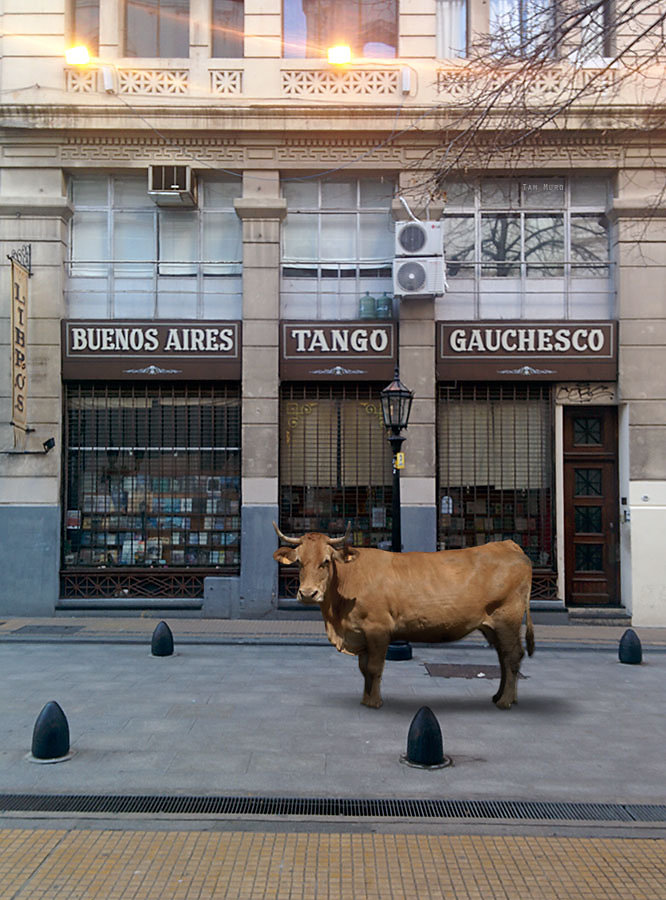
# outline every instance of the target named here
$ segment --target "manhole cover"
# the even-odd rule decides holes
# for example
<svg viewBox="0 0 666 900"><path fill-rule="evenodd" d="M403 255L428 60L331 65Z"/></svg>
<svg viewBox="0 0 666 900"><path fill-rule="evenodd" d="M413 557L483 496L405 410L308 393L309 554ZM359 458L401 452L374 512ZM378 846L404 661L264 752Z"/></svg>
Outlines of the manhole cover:
<svg viewBox="0 0 666 900"><path fill-rule="evenodd" d="M55 635L72 634L82 630L82 626L65 626L37 625L24 625L11 633L16 634Z"/></svg>
<svg viewBox="0 0 666 900"><path fill-rule="evenodd" d="M501 675L500 665L467 664L444 664L424 663L426 669L431 677L458 678L462 678L471 679L484 677L491 679L499 679ZM521 674L518 677L523 678L527 677Z"/></svg>

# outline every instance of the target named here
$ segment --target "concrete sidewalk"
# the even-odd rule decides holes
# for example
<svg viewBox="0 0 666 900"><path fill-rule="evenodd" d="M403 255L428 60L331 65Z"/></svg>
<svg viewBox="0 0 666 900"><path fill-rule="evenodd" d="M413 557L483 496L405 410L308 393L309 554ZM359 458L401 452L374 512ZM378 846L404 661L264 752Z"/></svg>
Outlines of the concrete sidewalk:
<svg viewBox="0 0 666 900"><path fill-rule="evenodd" d="M273 617L260 619L239 619L167 618L176 642L184 644L197 643L223 644L228 643L296 643L328 646L322 619L318 612L277 612ZM29 617L5 617L0 623L0 641L113 642L148 642L161 617L152 615L128 617L95 615L74 617L69 615L46 618ZM609 648L616 646L627 627L570 623L565 625L535 625L536 642L543 647ZM656 650L666 650L666 628L634 627L642 643ZM486 645L480 633L476 632L456 644L446 645L450 648L471 644Z"/></svg>

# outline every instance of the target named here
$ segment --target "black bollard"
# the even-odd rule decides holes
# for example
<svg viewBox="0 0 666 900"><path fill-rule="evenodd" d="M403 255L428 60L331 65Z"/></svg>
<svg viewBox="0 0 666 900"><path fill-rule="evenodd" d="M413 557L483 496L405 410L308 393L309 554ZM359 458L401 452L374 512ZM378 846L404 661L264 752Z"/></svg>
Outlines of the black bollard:
<svg viewBox="0 0 666 900"><path fill-rule="evenodd" d="M424 768L440 768L451 764L451 759L444 756L443 751L442 733L436 717L429 707L423 705L415 715L409 728L407 744L407 754L402 758L408 765Z"/></svg>
<svg viewBox="0 0 666 900"><path fill-rule="evenodd" d="M642 649L640 640L634 629L628 628L620 640L618 653L619 661L626 664L641 664L642 660Z"/></svg>
<svg viewBox="0 0 666 900"><path fill-rule="evenodd" d="M68 722L62 709L56 701L50 701L44 706L35 723L32 741L32 757L37 761L56 761L68 758L70 747L70 739Z"/></svg>
<svg viewBox="0 0 666 900"><path fill-rule="evenodd" d="M401 640L397 640L390 643L387 649L385 659L389 661L402 661L412 659L412 647L407 641Z"/></svg>
<svg viewBox="0 0 666 900"><path fill-rule="evenodd" d="M172 655L174 651L174 644L172 632L165 622L161 621L157 626L154 631L151 642L151 655L162 657Z"/></svg>

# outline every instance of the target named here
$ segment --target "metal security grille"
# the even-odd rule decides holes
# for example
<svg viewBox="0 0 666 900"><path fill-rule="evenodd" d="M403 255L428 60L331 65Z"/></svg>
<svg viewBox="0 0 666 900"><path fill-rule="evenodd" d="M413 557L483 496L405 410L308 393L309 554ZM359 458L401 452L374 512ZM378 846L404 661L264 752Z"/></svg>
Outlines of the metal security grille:
<svg viewBox="0 0 666 900"><path fill-rule="evenodd" d="M343 533L349 521L353 531L353 543L357 546L379 546L391 540L391 494L392 474L391 453L383 425L379 388L371 384L343 385L283 385L281 395L280 458L280 527L285 533L300 534L310 531L319 531L334 535ZM280 594L284 597L296 596L297 576L289 570L281 569Z"/></svg>
<svg viewBox="0 0 666 900"><path fill-rule="evenodd" d="M521 546L535 566L533 598L551 598L556 596L556 557L554 548L553 499L553 415L551 387L547 385L478 384L440 385L438 405L438 480L439 522L438 537L440 549L453 549L510 539Z"/></svg>
<svg viewBox="0 0 666 900"><path fill-rule="evenodd" d="M432 819L477 819L539 821L666 822L666 806L661 805L503 800L447 800L383 798L329 798L240 796L66 795L0 794L0 810L19 812L135 814L196 815L252 817L263 816L271 817L282 816Z"/></svg>
<svg viewBox="0 0 666 900"><path fill-rule="evenodd" d="M240 562L240 403L238 386L222 384L186 384L179 385L68 383L65 389L66 426L65 503L63 530L62 591L64 597L203 597L203 577L207 573L237 574Z"/></svg>

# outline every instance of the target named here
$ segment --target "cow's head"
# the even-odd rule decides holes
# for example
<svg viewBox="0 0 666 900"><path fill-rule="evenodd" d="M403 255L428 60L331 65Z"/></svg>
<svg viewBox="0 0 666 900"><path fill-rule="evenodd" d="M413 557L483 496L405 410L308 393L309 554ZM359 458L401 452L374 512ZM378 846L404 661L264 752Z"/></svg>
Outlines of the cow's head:
<svg viewBox="0 0 666 900"><path fill-rule="evenodd" d="M299 538L286 536L279 529L274 521L273 525L282 544L273 554L275 560L284 565L299 563L299 589L297 597L300 602L309 604L322 602L332 576L335 562L348 562L356 557L357 551L348 544L352 527L348 524L345 536L333 538L321 533L308 533Z"/></svg>

